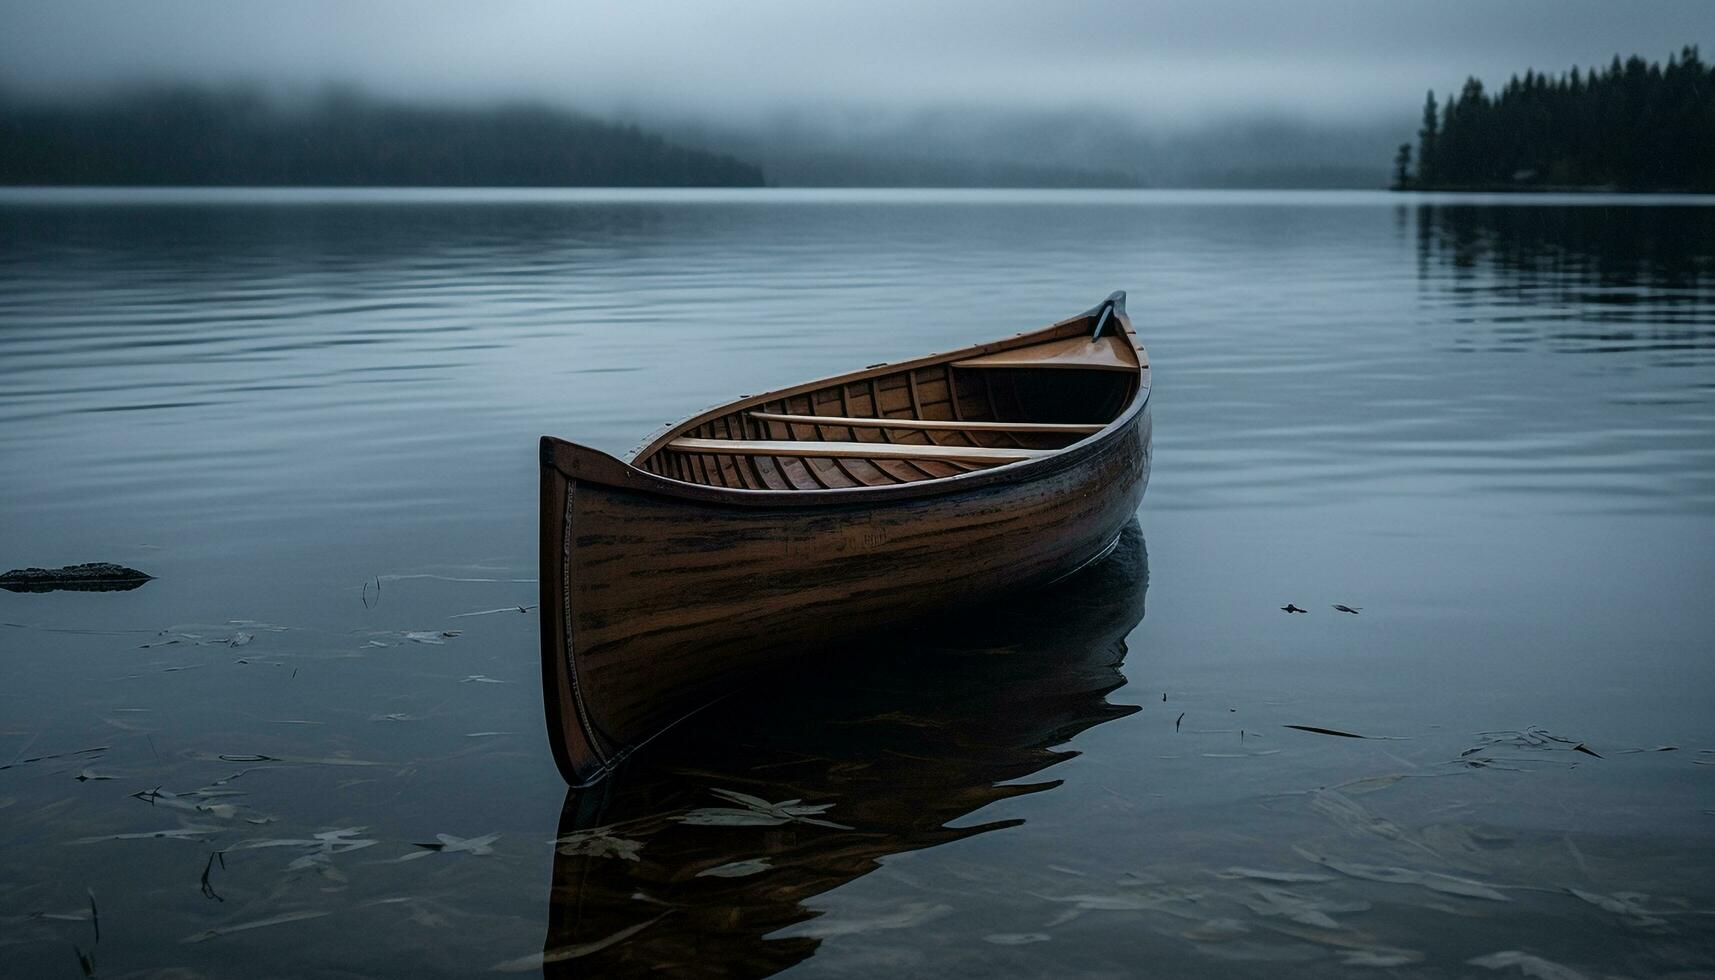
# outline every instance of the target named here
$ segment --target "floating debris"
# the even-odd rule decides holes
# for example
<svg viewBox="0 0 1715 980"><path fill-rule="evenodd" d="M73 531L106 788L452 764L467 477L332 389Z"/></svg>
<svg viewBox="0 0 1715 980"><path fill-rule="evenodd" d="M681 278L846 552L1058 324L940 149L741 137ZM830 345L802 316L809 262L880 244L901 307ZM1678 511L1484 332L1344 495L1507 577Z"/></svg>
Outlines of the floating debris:
<svg viewBox="0 0 1715 980"><path fill-rule="evenodd" d="M114 779L115 777L107 775L99 774L90 769L86 768L82 770L73 778L80 782L95 781L105 781Z"/></svg>
<svg viewBox="0 0 1715 980"><path fill-rule="evenodd" d="M89 748L66 752L46 754L28 758L16 759L12 762L5 765L0 765L0 770L6 770L19 766L37 762L86 755L91 755L110 750L110 746L97 746Z"/></svg>
<svg viewBox="0 0 1715 980"><path fill-rule="evenodd" d="M710 792L728 801L740 804L743 809L717 807L699 808L676 818L681 823L698 826L774 826L790 823L799 823L850 831L852 827L819 818L834 804L805 805L799 798L773 803L739 792L714 788Z"/></svg>
<svg viewBox="0 0 1715 980"><path fill-rule="evenodd" d="M249 930L317 918L329 915L329 911L315 910L302 910L282 914L263 919L231 925L216 927L180 940L181 943L198 943L219 937Z"/></svg>
<svg viewBox="0 0 1715 980"><path fill-rule="evenodd" d="M202 872L200 882L202 894L206 897L217 901L224 902L224 898L217 893L210 880L211 871L218 858L221 869L225 870L224 851L215 851L210 853L209 857Z"/></svg>
<svg viewBox="0 0 1715 980"><path fill-rule="evenodd" d="M76 839L68 842L72 845L83 845L101 842L122 840L167 839L201 841L212 835L222 832L223 828L216 826L186 826L163 830L95 836Z"/></svg>
<svg viewBox="0 0 1715 980"><path fill-rule="evenodd" d="M211 799L231 795L239 795L238 791L215 789L211 787L181 795L157 787L131 794L132 798L139 799L152 805L206 814L223 819L230 819L238 814L240 807L230 803L206 802Z"/></svg>
<svg viewBox="0 0 1715 980"><path fill-rule="evenodd" d="M460 682L467 683L479 683L498 684L507 683L506 681L485 676L480 674L468 675Z"/></svg>
<svg viewBox="0 0 1715 980"><path fill-rule="evenodd" d="M760 873L773 867L766 858L757 858L726 863L697 873L696 877L718 877L729 878L746 877Z"/></svg>
<svg viewBox="0 0 1715 980"><path fill-rule="evenodd" d="M1307 614L1309 610L1298 607L1294 603L1289 603L1278 608L1289 614L1300 613Z"/></svg>
<svg viewBox="0 0 1715 980"><path fill-rule="evenodd" d="M1354 615L1358 615L1362 607L1354 607L1339 603L1335 603L1331 607L1338 611Z"/></svg>
<svg viewBox="0 0 1715 980"><path fill-rule="evenodd" d="M1589 748L1581 742L1573 747L1573 751L1579 752L1585 754L1598 758L1604 758L1600 755Z"/></svg>
<svg viewBox="0 0 1715 980"><path fill-rule="evenodd" d="M1346 738L1363 739L1371 737L1343 731L1312 726L1289 724L1282 727L1290 729L1313 733Z"/></svg>
<svg viewBox="0 0 1715 980"><path fill-rule="evenodd" d="M639 862L639 853L644 846L643 842L615 836L612 827L599 827L562 836L553 841L559 854L566 856L606 857ZM701 874L712 874L713 870Z"/></svg>
<svg viewBox="0 0 1715 980"><path fill-rule="evenodd" d="M425 849L422 853L407 856L420 857L432 853L449 853L462 852L478 856L493 854L491 844L499 838L500 834L491 834L480 837L465 839L446 834L437 834L435 843L414 842L414 846Z"/></svg>
<svg viewBox="0 0 1715 980"><path fill-rule="evenodd" d="M988 934L983 937L984 941L995 945L1006 946L1016 946L1050 941L1051 937L1047 934L1038 932L1030 933L998 933Z"/></svg>
<svg viewBox="0 0 1715 980"><path fill-rule="evenodd" d="M537 608L535 604L527 605L516 605L496 608L451 615L447 618L464 618L491 615L501 613L526 613L531 609Z"/></svg>

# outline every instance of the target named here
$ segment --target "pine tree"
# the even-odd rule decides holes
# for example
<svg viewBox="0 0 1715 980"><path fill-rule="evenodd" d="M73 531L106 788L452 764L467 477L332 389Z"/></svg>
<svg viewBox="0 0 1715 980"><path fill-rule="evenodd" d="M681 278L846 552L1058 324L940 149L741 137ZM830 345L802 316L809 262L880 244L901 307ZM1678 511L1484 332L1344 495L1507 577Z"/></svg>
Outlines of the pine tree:
<svg viewBox="0 0 1715 980"><path fill-rule="evenodd" d="M1427 92L1422 119L1422 126L1419 131L1418 174L1418 183L1427 184L1437 179L1436 171L1438 130L1437 105L1433 89Z"/></svg>
<svg viewBox="0 0 1715 980"><path fill-rule="evenodd" d="M1395 178L1393 187L1397 190L1407 189L1410 185L1410 169L1412 154L1412 148L1410 143L1401 143L1398 149L1395 160Z"/></svg>

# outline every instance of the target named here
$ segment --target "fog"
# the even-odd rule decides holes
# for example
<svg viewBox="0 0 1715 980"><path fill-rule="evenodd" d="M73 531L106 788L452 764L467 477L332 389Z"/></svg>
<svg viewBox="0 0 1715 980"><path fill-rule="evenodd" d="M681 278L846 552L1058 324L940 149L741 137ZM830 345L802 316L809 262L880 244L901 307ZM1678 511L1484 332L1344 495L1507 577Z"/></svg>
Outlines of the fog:
<svg viewBox="0 0 1715 980"><path fill-rule="evenodd" d="M787 0L591 2L424 3L305 0L289 3L63 0L0 6L0 85L23 96L79 96L155 80L261 84L285 92L333 83L356 85L385 96L442 101L536 100L653 126L760 156L771 171L813 178L832 156L991 157L1018 164L1128 170L1151 177L1207 167L1212 153L1233 171L1257 164L1320 166L1342 153L1382 174L1391 145L1410 137L1426 88L1446 93L1472 74L1496 84L1528 67L1557 71L1635 53L1660 60L1687 44L1715 41L1715 4L1707 0L1658 0L1645 4L1576 0L1407 4L1361 0L1306 0L1290 4L1200 0L1071 3L890 0L834 4Z"/></svg>

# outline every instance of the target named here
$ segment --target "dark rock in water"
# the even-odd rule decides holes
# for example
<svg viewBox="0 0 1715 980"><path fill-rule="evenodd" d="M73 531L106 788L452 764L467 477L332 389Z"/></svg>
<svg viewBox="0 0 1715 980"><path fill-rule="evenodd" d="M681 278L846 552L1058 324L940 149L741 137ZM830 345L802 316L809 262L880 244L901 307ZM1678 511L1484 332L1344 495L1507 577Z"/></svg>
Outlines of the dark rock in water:
<svg viewBox="0 0 1715 980"><path fill-rule="evenodd" d="M137 588L154 577L135 569L112 563L100 562L74 565L51 569L35 568L17 569L0 574L0 588L15 592L43 592L59 590L100 591L119 591Z"/></svg>

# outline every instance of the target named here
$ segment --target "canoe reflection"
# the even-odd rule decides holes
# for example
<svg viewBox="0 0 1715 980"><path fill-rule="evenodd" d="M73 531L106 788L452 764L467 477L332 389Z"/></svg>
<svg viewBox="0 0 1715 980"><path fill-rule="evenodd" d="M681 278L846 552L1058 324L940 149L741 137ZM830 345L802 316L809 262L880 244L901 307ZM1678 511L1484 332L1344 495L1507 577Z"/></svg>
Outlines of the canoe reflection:
<svg viewBox="0 0 1715 980"><path fill-rule="evenodd" d="M634 974L768 976L813 955L819 938L763 939L770 933L817 915L801 902L871 872L888 855L937 845L1020 824L1007 818L954 828L947 825L997 800L1052 789L1059 780L1012 783L1076 754L1061 745L1082 731L1139 710L1105 700L1121 684L1127 636L1143 617L1148 574L1145 543L1134 521L1109 558L1037 594L872 640L838 658L824 657L788 681L728 699L660 738L610 779L590 789L569 791L560 820L544 954L547 976Z"/></svg>

